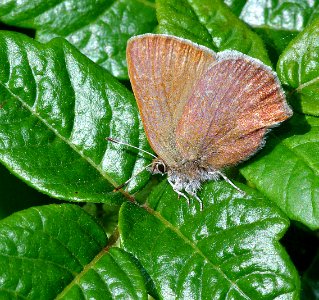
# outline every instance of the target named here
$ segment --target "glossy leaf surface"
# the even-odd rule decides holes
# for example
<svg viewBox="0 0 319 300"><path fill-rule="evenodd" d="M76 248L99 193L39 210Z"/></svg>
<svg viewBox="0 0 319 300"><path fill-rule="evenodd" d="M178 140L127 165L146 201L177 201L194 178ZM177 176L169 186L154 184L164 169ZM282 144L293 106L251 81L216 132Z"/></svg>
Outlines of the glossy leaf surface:
<svg viewBox="0 0 319 300"><path fill-rule="evenodd" d="M63 292L56 297L56 299L102 299L125 299L148 300L147 292L143 276L130 255L123 250L118 248L112 248L107 251L102 251L90 264L86 266L84 270L65 288Z"/></svg>
<svg viewBox="0 0 319 300"><path fill-rule="evenodd" d="M295 101L292 103L296 109L304 113L319 116L319 96L318 92L319 88L319 59L318 61L319 53L319 19L310 25L293 40L281 55L278 62L277 69L278 75L283 84L287 85L292 89L295 94Z"/></svg>
<svg viewBox="0 0 319 300"><path fill-rule="evenodd" d="M112 0L59 0L15 1L11 0L0 3L0 21L12 25L35 29L37 38L40 42L46 42L55 37L59 36L65 38L74 45L84 54L92 60L109 71L118 78L127 79L127 71L125 57L126 42L129 37L139 34L152 31L156 25L155 6L151 1L129 0L120 0L116 1Z"/></svg>
<svg viewBox="0 0 319 300"><path fill-rule="evenodd" d="M265 63L271 65L262 41L259 36L250 30L243 22L239 20L221 0L212 1L210 0L192 0L188 1L184 0L158 0L157 3L158 32L170 34L189 39L199 44L204 45L216 51L220 51L228 49L236 50L259 59Z"/></svg>
<svg viewBox="0 0 319 300"><path fill-rule="evenodd" d="M319 119L314 117L305 117L295 114L295 116L278 130L271 133L264 149L248 164L241 169L242 175L266 196L277 204L291 219L296 220L313 229L319 228L319 217L318 213L319 209L319 179L318 175L319 157L317 154L319 150Z"/></svg>
<svg viewBox="0 0 319 300"><path fill-rule="evenodd" d="M104 231L90 216L77 206L73 205L51 205L28 209L15 214L1 221L0 226L1 237L0 248L0 277L1 281L0 294L1 299L25 298L32 299L91 299L125 299L148 299L142 275L130 256L122 250L115 248L109 249L105 248L107 240Z"/></svg>
<svg viewBox="0 0 319 300"><path fill-rule="evenodd" d="M31 299L42 299L51 297L61 291L61 289L73 280L83 269L100 251L106 244L107 240L102 228L96 225L92 218L76 205L53 205L29 209L15 214L5 219L0 222L1 240L0 263L1 273L1 286L0 291L2 299L10 299L15 293L22 298L27 296Z"/></svg>
<svg viewBox="0 0 319 300"><path fill-rule="evenodd" d="M264 40L280 54L292 39L309 24L319 16L319 5L318 1L298 0L274 0L270 1L266 0L225 0L224 2L228 5L235 14L252 27L262 36Z"/></svg>
<svg viewBox="0 0 319 300"><path fill-rule="evenodd" d="M188 207L184 198L179 199L166 182L156 188L142 208L125 202L120 212L121 249L112 247L114 241L107 243L105 232L113 232L118 220L116 211L131 194L142 204L158 180L156 176L140 191L150 176L147 172L132 181L124 195L113 193L113 189L150 162L151 158L126 147L105 142L107 135L149 150L132 94L100 67L88 60L65 41L58 39L42 45L20 35L0 32L0 160L12 172L40 191L67 201L90 201L84 208L92 213L103 227L76 205L39 207L26 210L0 221L0 298L49 299L147 299L147 290L156 299L299 299L300 286L299 279L303 272L293 250L302 251L303 240L293 240L285 233L289 225L288 217L314 229L318 229L318 220L317 119L295 113L294 118L268 134L266 145L260 153L242 165L242 174L259 193L241 184L236 184L246 192L245 196L235 191L223 181L205 184L198 196L204 201L204 211L200 212L198 203L193 199ZM236 49L270 64L263 42L267 43L267 49L274 65L282 49L317 15L317 1L297 0L270 1L246 0L166 0L157 0L158 32L178 35L217 50ZM136 34L153 31L156 25L154 0L44 0L26 1L8 0L0 3L0 22L36 29L36 39L45 42L56 36L65 37L92 60L122 79L126 79L125 47L127 38ZM294 109L316 115L316 73L317 68L316 27L311 32L307 29L290 44L281 58L284 64L278 66L290 100L294 91ZM303 299L312 300L317 291L316 260L303 277ZM295 78L311 78L310 73L315 76L304 84L292 86ZM32 195L11 194L27 205ZM283 237L282 241L300 273L298 274L279 240ZM241 22L235 15L248 22L251 17L257 24ZM0 201L13 202L2 193ZM7 26L8 30L19 31L17 27ZM0 173L4 189L7 182ZM301 43L291 47L300 38Z"/></svg>
<svg viewBox="0 0 319 300"><path fill-rule="evenodd" d="M154 282L161 299L298 299L299 287L298 276L286 253L278 241L286 229L289 223L282 213L251 190L241 186L248 194L244 197L224 182L206 184L199 195L204 203L204 210L200 213L198 203L191 203L189 207L184 199L178 199L168 183L164 182L156 188L148 200L147 206L143 208L126 202L121 208L119 225L122 241L124 248L135 255L149 274Z"/></svg>
<svg viewBox="0 0 319 300"><path fill-rule="evenodd" d="M22 35L6 32L0 32L0 93L1 97L0 124L1 139L0 148L0 159L11 171L39 190L54 197L77 201L103 202L113 197L118 202L122 196L112 192L114 188L150 162L137 153L122 146L107 143L105 138L109 136L149 150L134 98L130 92L120 84L107 72L90 61L63 39L56 39L46 45L39 44ZM136 177L129 185L130 192L136 190L150 177L146 171L144 175Z"/></svg>
<svg viewBox="0 0 319 300"><path fill-rule="evenodd" d="M228 5L231 9L233 13L237 16L239 16L241 12L247 1L248 0L224 0L224 3Z"/></svg>

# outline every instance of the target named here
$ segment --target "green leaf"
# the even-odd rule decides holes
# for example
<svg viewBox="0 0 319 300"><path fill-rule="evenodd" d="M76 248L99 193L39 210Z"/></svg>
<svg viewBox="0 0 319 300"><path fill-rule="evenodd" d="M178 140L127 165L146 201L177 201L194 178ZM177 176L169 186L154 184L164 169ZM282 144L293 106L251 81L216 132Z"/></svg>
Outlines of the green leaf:
<svg viewBox="0 0 319 300"><path fill-rule="evenodd" d="M106 237L101 227L96 224L93 219L80 208L74 205L50 205L26 210L15 214L5 219L0 222L1 240L0 262L1 283L0 294L2 299L11 299L16 293L18 297L27 296L31 299L49 299L69 283L82 271L84 266L91 262L94 258L106 244Z"/></svg>
<svg viewBox="0 0 319 300"><path fill-rule="evenodd" d="M241 172L247 180L266 196L273 201L288 215L290 219L297 220L312 229L319 229L319 176L319 159L318 155L319 147L319 119L314 117L309 116L305 117L295 114L295 116L278 130L271 133L264 149L248 164L241 169Z"/></svg>
<svg viewBox="0 0 319 300"><path fill-rule="evenodd" d="M239 16L241 12L247 1L248 0L224 0L224 3L229 6L233 13L237 16Z"/></svg>
<svg viewBox="0 0 319 300"><path fill-rule="evenodd" d="M117 248L111 248L107 253L102 252L96 257L92 263L85 267L81 274L74 278L73 282L67 286L61 294L56 297L56 299L102 299L126 299L147 300L148 298L143 276L133 259L130 255L121 249Z"/></svg>
<svg viewBox="0 0 319 300"><path fill-rule="evenodd" d="M279 55L281 53L292 39L309 24L319 16L319 4L317 1L299 0L274 0L270 1L266 0L254 0L242 1L226 0L225 2L230 6L233 12L252 27L276 50Z"/></svg>
<svg viewBox="0 0 319 300"><path fill-rule="evenodd" d="M148 200L148 204L142 208L128 202L123 205L120 212L119 228L124 248L136 256L153 280L161 299L298 299L299 289L299 277L283 248L278 242L290 223L281 212L250 189L243 187L247 195L244 197L225 182L221 181L204 185L199 197L204 201L204 210L200 212L198 203L187 206L185 199L178 199L177 195L166 181L156 188Z"/></svg>
<svg viewBox="0 0 319 300"><path fill-rule="evenodd" d="M304 113L319 116L319 59L319 18L309 26L294 39L280 57L277 66L278 75L283 84L288 85L296 94L295 101L292 103L295 109Z"/></svg>
<svg viewBox="0 0 319 300"><path fill-rule="evenodd" d="M110 136L147 150L149 149L133 95L107 72L89 60L63 39L55 39L46 45L42 45L20 34L0 32L0 106L0 160L15 174L37 189L54 197L67 200L99 202L111 201L122 202L122 197L117 193L112 193L114 187L122 183L150 162L136 151L130 150L122 146L107 142L105 138ZM129 191L133 192L143 186L150 176L146 170L142 175L135 178L129 185Z"/></svg>
<svg viewBox="0 0 319 300"><path fill-rule="evenodd" d="M1 282L0 293L0 299L54 299L102 299L147 299L147 294L142 274L129 254L120 249L105 247L107 240L103 230L90 216L76 205L54 205L32 208L15 214L5 219L0 222L0 278Z"/></svg>
<svg viewBox="0 0 319 300"><path fill-rule="evenodd" d="M228 49L236 50L261 60L266 64L271 65L262 41L257 34L251 31L242 21L237 18L221 0L157 0L157 17L159 23L158 32L175 35L184 38L189 39L199 44L204 45L216 51L220 51Z"/></svg>
<svg viewBox="0 0 319 300"><path fill-rule="evenodd" d="M46 42L57 36L64 37L92 60L108 70L115 76L122 79L128 79L125 55L126 43L128 39L132 36L147 32L153 31L156 25L155 5L152 2L140 0L69 0L52 0L48 1L44 0L18 2L13 0L0 3L0 21L12 25L35 29L37 38L40 42Z"/></svg>

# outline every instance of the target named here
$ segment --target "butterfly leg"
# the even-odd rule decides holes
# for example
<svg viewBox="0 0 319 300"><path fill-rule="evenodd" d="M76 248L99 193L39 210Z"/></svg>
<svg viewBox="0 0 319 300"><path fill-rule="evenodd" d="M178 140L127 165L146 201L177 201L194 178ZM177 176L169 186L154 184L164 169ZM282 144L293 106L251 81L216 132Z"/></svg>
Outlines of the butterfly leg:
<svg viewBox="0 0 319 300"><path fill-rule="evenodd" d="M188 206L190 205L190 201L188 197L183 193L179 190L175 183L170 180L170 178L168 178L168 181L172 187L174 191L178 194L178 198L182 197L181 196L186 199Z"/></svg>
<svg viewBox="0 0 319 300"><path fill-rule="evenodd" d="M236 186L232 181L228 179L228 177L221 172L218 171L217 173L229 184L242 194L243 196L247 194L246 193Z"/></svg>
<svg viewBox="0 0 319 300"><path fill-rule="evenodd" d="M188 190L186 189L185 191L191 196L195 198L199 203L200 207L200 211L203 211L203 203L202 201L197 195L194 191Z"/></svg>
<svg viewBox="0 0 319 300"><path fill-rule="evenodd" d="M189 199L185 194L178 190L174 189L174 190L178 195L178 197L182 197L181 196L185 198L189 207L190 204L190 200Z"/></svg>

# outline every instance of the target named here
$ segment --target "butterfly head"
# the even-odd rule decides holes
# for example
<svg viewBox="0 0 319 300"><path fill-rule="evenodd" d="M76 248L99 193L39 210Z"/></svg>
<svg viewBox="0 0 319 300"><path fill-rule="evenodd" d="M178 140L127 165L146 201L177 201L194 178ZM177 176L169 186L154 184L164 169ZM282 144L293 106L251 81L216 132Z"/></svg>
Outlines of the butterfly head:
<svg viewBox="0 0 319 300"><path fill-rule="evenodd" d="M163 175L167 173L168 169L167 164L160 158L155 158L152 163L151 168L151 173L154 174L159 174Z"/></svg>
<svg viewBox="0 0 319 300"><path fill-rule="evenodd" d="M195 191L199 189L201 182L215 178L212 174L216 175L216 171L210 167L203 167L201 160L187 161L182 160L179 164L172 166L168 165L164 160L159 157L154 159L150 168L150 173L155 174L168 175L169 182L173 185L174 189L183 190L188 186L192 186L191 190L195 192Z"/></svg>

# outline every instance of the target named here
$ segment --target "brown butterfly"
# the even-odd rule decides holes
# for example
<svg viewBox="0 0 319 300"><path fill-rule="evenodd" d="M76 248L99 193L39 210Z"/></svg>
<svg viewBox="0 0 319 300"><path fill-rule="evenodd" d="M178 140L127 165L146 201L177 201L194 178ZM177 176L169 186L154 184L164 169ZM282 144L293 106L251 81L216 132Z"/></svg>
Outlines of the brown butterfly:
<svg viewBox="0 0 319 300"><path fill-rule="evenodd" d="M188 199L185 193L195 197L201 202L196 193L203 181L216 180L221 177L234 186L222 171L225 167L233 166L247 159L263 146L267 130L290 117L292 112L286 101L285 96L275 73L260 61L236 51L224 51L217 54L207 48L177 37L158 34L146 34L130 38L127 47L127 58L129 75L149 143L158 156L152 162L151 173L168 173L168 181L176 192Z"/></svg>

